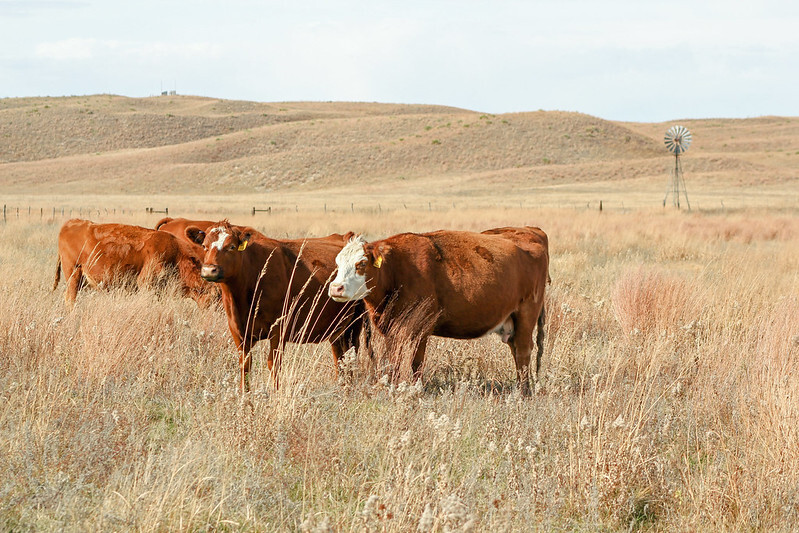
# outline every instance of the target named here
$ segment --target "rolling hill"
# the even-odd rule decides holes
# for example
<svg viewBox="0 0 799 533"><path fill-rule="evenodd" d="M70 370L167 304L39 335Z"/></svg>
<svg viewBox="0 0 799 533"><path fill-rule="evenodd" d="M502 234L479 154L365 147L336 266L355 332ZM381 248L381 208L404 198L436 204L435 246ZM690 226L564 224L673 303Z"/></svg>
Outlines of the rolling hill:
<svg viewBox="0 0 799 533"><path fill-rule="evenodd" d="M426 182L447 183L453 194L481 194L533 187L652 178L662 181L671 159L662 144L662 134L671 124L620 123L572 112L548 111L494 115L441 106L335 102L255 103L189 96L134 98L109 95L2 99L0 103L0 190L13 194L241 194L276 191L313 191L358 187L384 190L424 186ZM694 132L694 146L684 162L685 172L737 186L782 183L796 178L799 165L799 118L768 117L743 120L708 119L679 121Z"/></svg>

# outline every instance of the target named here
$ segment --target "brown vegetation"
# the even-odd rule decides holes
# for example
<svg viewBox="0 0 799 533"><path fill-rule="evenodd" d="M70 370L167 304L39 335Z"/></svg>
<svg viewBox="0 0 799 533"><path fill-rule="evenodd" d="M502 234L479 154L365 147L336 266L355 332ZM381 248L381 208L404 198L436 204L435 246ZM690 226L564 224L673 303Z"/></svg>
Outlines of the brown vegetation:
<svg viewBox="0 0 799 533"><path fill-rule="evenodd" d="M693 212L661 208L670 159L660 152L665 124L619 124L567 112L490 116L448 108L370 104L254 104L187 97L140 99L99 96L85 98L0 100L0 188L8 205L34 205L33 215L11 213L0 227L0 530L466 531L471 530L797 530L799 523L799 283L799 218L796 211L797 120L789 118L683 121L695 137L684 163ZM547 337L541 380L532 400L517 396L509 353L496 335L470 341L431 338L420 386L394 385L382 375L408 359L401 342L385 346L392 364L381 364L373 381L365 359L344 358L355 378L336 383L327 344L285 346L280 391L272 388L263 345L254 350L252 389L243 402L237 391L237 357L221 309L204 309L172 292L91 291L69 313L59 292L50 292L59 223L72 216L152 227L162 214L143 214L153 204L170 206L170 215L250 224L270 237L290 238L356 231L373 240L400 232L538 225L551 237ZM249 215L252 205L274 205L273 214Z"/></svg>
<svg viewBox="0 0 799 533"><path fill-rule="evenodd" d="M281 390L272 390L263 349L255 350L253 390L244 404L236 391L237 357L220 310L205 310L178 296L154 298L149 292L88 292L71 314L49 287L57 226L12 222L0 227L0 354L0 425L1 519L3 529L305 529L423 531L550 528L695 530L738 529L793 530L799 523L799 434L795 428L799 387L799 289L795 275L799 237L797 217L759 211L732 215L647 211L603 214L571 210L487 211L449 220L452 227L493 226L499 216L508 224L537 223L548 230L552 253L549 326L540 389L531 401L517 397L508 352L495 335L471 342L431 338L422 387L371 380L365 359L355 363L355 380L336 384L326 345L286 346ZM438 221L431 216L331 217L332 221L377 234L390 234L410 226L431 230ZM314 222L311 217L272 222L275 233L298 234Z"/></svg>

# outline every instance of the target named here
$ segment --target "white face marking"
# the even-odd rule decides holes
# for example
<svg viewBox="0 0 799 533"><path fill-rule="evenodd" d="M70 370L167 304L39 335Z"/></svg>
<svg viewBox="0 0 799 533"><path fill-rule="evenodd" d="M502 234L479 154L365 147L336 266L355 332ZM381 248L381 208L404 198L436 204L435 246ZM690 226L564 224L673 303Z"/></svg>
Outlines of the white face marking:
<svg viewBox="0 0 799 533"><path fill-rule="evenodd" d="M336 276L329 288L329 294L332 299L340 302L364 299L370 291L366 288L366 276L357 273L356 265L367 258L364 251L365 239L361 236L356 236L351 239L338 254L336 258L337 270Z"/></svg>
<svg viewBox="0 0 799 533"><path fill-rule="evenodd" d="M210 247L215 248L219 251L222 251L223 247L225 241L229 236L225 229L221 227L212 229L209 233L217 232L217 240L211 243Z"/></svg>

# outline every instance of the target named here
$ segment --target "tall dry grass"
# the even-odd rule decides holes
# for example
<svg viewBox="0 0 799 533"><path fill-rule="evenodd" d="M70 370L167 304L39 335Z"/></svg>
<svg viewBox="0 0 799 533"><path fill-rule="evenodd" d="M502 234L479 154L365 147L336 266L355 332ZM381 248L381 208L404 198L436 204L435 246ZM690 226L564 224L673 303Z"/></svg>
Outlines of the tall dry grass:
<svg viewBox="0 0 799 533"><path fill-rule="evenodd" d="M250 395L243 402L237 392L237 356L220 309L202 309L173 292L81 291L74 312L65 309L61 291L51 292L58 225L18 222L0 226L0 530L132 531L201 530L399 531L538 530L795 530L799 525L799 402L799 218L775 212L687 213L636 211L601 214L572 210L502 210L422 216L331 217L324 228L317 217L273 218L260 228L278 236L356 230L375 238L401 231L448 227L474 230L509 224L537 224L549 232L552 254L547 343L537 394L531 400L518 397L511 353L495 336L469 341L430 338L422 383L412 384L372 378L364 357L354 363L354 378L335 382L329 345L285 345L280 390L274 390L265 362L266 342L256 345Z"/></svg>

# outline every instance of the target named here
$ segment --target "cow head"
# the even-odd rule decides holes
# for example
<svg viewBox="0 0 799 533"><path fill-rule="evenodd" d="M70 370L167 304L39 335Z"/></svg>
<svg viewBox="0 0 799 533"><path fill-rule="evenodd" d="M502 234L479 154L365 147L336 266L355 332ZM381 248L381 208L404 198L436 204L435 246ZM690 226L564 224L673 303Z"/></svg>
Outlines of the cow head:
<svg viewBox="0 0 799 533"><path fill-rule="evenodd" d="M336 257L337 273L333 282L329 285L328 294L335 301L342 302L363 299L369 294L382 266L386 259L389 249L387 245L380 246L376 250L374 245L367 243L362 236L353 236Z"/></svg>
<svg viewBox="0 0 799 533"><path fill-rule="evenodd" d="M252 234L251 230L231 226L226 220L208 230L202 243L205 253L202 266L200 270L201 277L207 281L220 282L235 275L239 272L243 256L247 249Z"/></svg>
<svg viewBox="0 0 799 533"><path fill-rule="evenodd" d="M206 235L205 231L196 226L188 226L185 230L185 235L187 239L191 242L195 243L202 246L205 239Z"/></svg>

